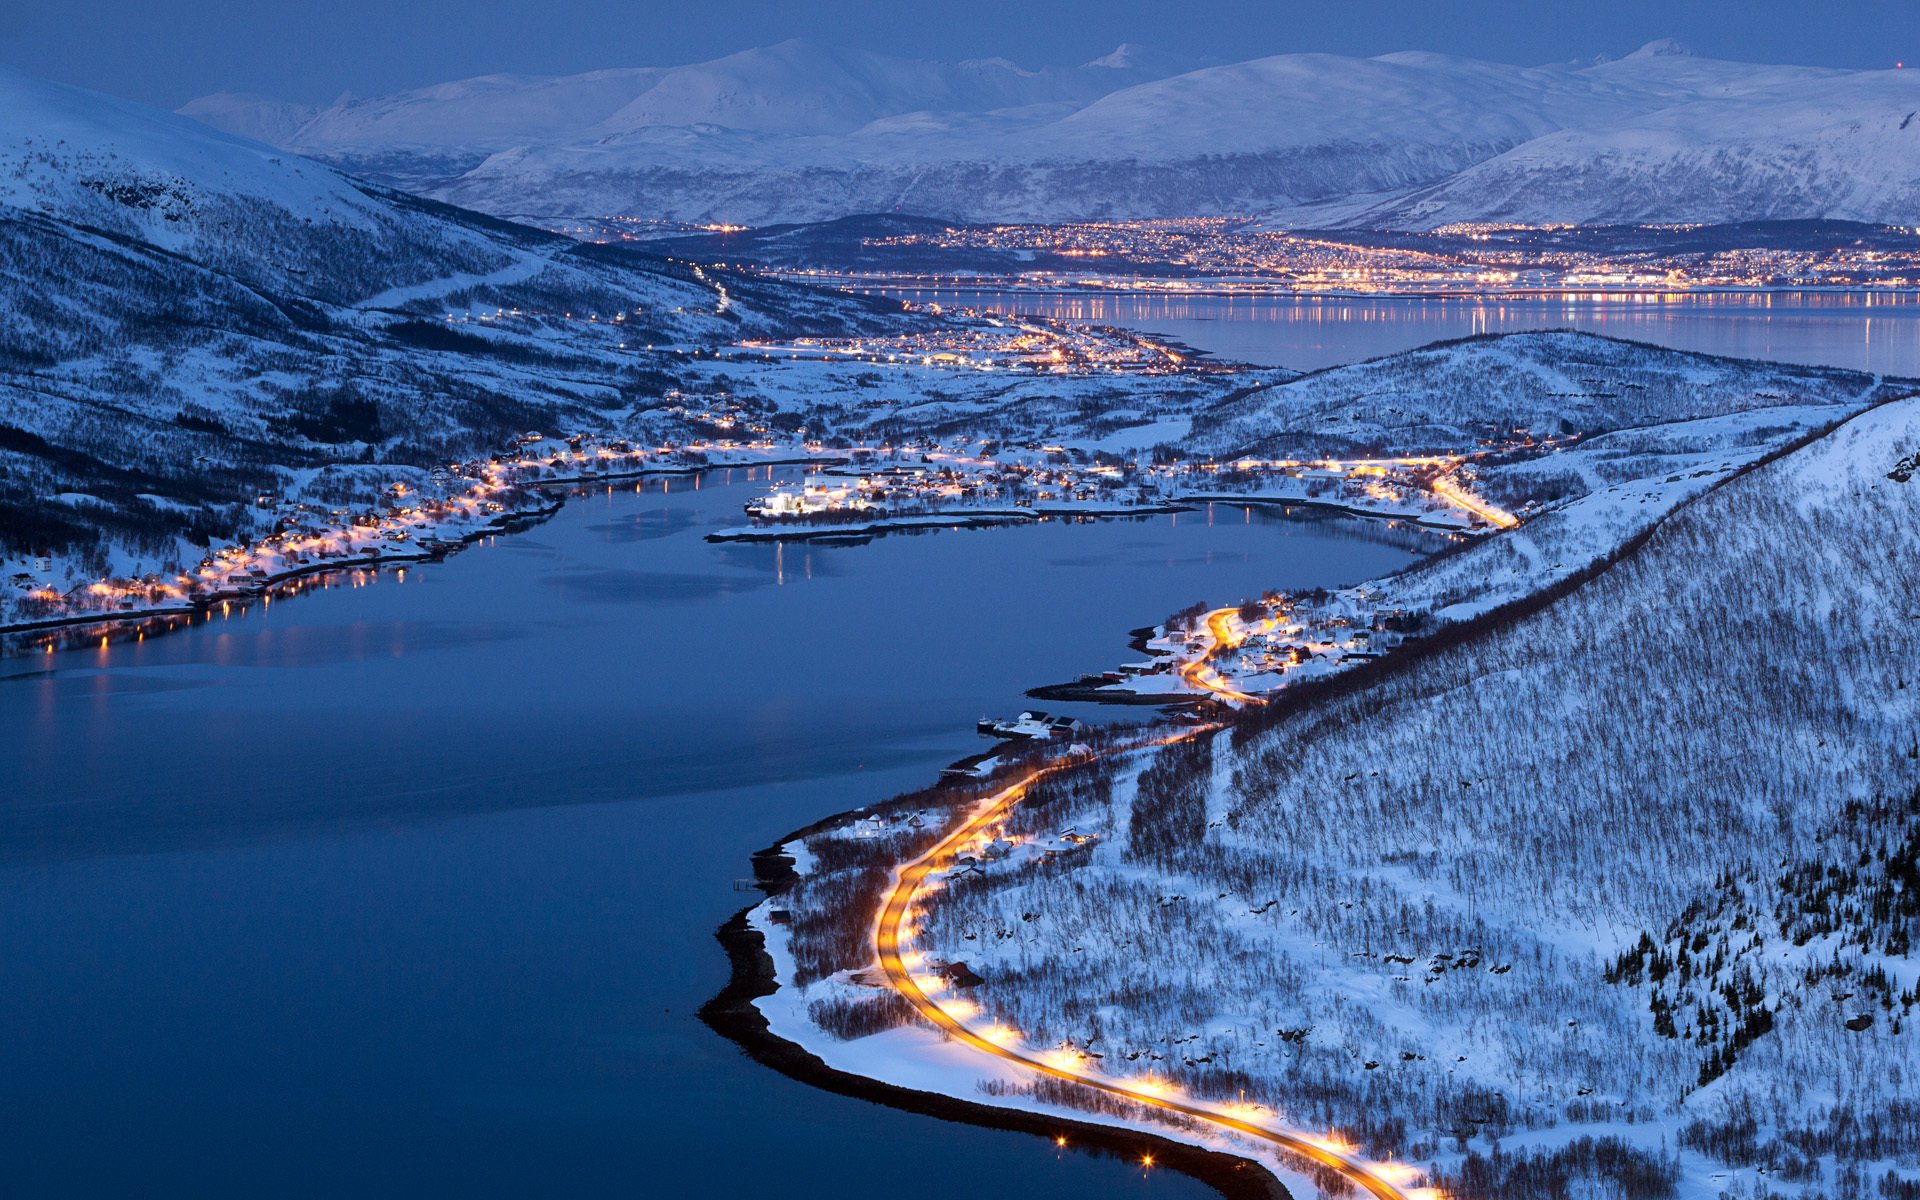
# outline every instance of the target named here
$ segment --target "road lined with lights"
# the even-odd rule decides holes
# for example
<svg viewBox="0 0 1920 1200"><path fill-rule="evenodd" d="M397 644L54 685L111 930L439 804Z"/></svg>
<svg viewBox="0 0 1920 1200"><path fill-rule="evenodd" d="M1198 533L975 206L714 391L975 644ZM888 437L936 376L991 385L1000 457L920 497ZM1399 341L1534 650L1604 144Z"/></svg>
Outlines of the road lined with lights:
<svg viewBox="0 0 1920 1200"><path fill-rule="evenodd" d="M1463 487L1451 476L1439 476L1432 481L1431 487L1434 494L1452 504L1478 516L1500 529L1511 528L1521 523L1517 517L1482 500Z"/></svg>
<svg viewBox="0 0 1920 1200"><path fill-rule="evenodd" d="M1206 625L1213 642L1205 652L1183 664L1178 670L1180 677L1193 688L1205 691L1233 704L1265 704L1265 699L1233 688L1211 664L1212 657L1222 651L1236 648L1250 636L1250 631L1236 631L1232 625L1238 610L1234 608L1220 608L1206 614Z"/></svg>
<svg viewBox="0 0 1920 1200"><path fill-rule="evenodd" d="M989 827L1004 817L1040 779L1070 769L1085 759L1075 759L1036 768L980 805L975 814L914 860L901 866L876 924L875 943L880 962L892 986L921 1015L947 1035L973 1049L1049 1077L1069 1081L1155 1109L1191 1117L1297 1154L1334 1171L1377 1200L1429 1200L1438 1194L1427 1189L1408 1191L1385 1177L1391 1172L1410 1182L1420 1174L1415 1167L1362 1163L1331 1141L1274 1129L1249 1119L1253 1106L1215 1105L1178 1099L1170 1082L1149 1079L1125 1081L1102 1077L1080 1067L1087 1059L1069 1048L1048 1053L1048 1060L1031 1055L1018 1046L1019 1033L1001 1026L978 1032L961 1018L972 1015L972 1002L951 999L944 1005L931 994L947 985L935 976L916 975L912 968L925 960L921 953L902 950L915 934L909 918L920 891L970 844L990 836ZM1219 727L1210 725L1187 730L1154 741L1106 751L1107 755L1183 741Z"/></svg>

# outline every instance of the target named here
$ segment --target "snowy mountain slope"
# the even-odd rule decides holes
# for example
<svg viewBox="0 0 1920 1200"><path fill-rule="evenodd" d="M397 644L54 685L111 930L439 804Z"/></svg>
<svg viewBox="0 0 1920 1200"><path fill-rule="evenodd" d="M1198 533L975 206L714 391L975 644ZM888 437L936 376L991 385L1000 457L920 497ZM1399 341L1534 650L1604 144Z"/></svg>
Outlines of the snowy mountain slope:
<svg viewBox="0 0 1920 1200"><path fill-rule="evenodd" d="M320 107L281 101L255 93L223 93L201 97L182 106L178 112L221 130L247 139L276 144L284 142L323 111Z"/></svg>
<svg viewBox="0 0 1920 1200"><path fill-rule="evenodd" d="M1221 456L1341 448L1354 452L1415 453L1473 450L1485 440L1524 430L1543 438L1714 416L1793 403L1835 404L1865 401L1894 392L1869 375L1837 369L1768 364L1676 351L1584 333L1542 332L1472 338L1315 373L1235 398L1197 416L1185 449Z"/></svg>
<svg viewBox="0 0 1920 1200"><path fill-rule="evenodd" d="M1565 222L1708 222L1799 217L1813 212L1836 219L1871 219L1882 213L1904 223L1920 218L1920 74L1892 72L1803 80L1739 95L1714 94L1602 128L1563 130L1526 143L1438 183L1360 214L1358 223L1421 228L1465 220L1530 221L1547 212Z"/></svg>
<svg viewBox="0 0 1920 1200"><path fill-rule="evenodd" d="M1911 945L1920 705L1909 675L1920 648L1910 608L1920 582L1909 547L1920 541L1920 401L1905 399L1862 413L1805 447L1709 491L1658 526L1637 551L1539 612L1436 650L1401 670L1250 722L1208 745L1157 753L1010 823L1035 849L935 897L925 921L931 945L987 980L968 996L1035 1046L1084 1046L1124 1075L1151 1069L1194 1095L1271 1103L1293 1128L1342 1130L1370 1156L1439 1164L1447 1194L1849 1198L1880 1193L1882 1176L1920 1150L1909 1082L1920 1058L1910 1023L1920 972ZM1077 855L1055 836L1064 827L1098 840ZM1604 1155L1571 1153L1582 1136L1612 1140ZM1512 538L1505 533L1454 557L1460 565Z"/></svg>
<svg viewBox="0 0 1920 1200"><path fill-rule="evenodd" d="M1597 90L1564 70L1525 70L1429 54L1360 61L1327 55L1289 55L1203 70L1121 89L1068 113L1001 114L1000 122L958 122L901 136L883 124L840 138L751 139L726 126L668 140L665 126L650 127L648 140L579 139L521 147L490 160L446 188L446 194L486 206L527 178L545 178L580 207L620 187L636 187L645 203L672 205L676 193L709 183L714 206L706 215L758 223L780 212L781 194L835 188L837 211L941 211L961 202L972 216L1116 215L1256 210L1335 196L1407 189L1451 174L1561 126L1554 113L1584 107L1611 114L1641 111L1665 98L1658 90L1621 84Z"/></svg>
<svg viewBox="0 0 1920 1200"><path fill-rule="evenodd" d="M327 167L159 110L9 72L0 72L0 209L15 220L28 218L158 251L223 272L249 287L318 303L439 313L448 302L541 308L568 297L584 307L615 312L650 299L663 340L729 335L743 327L792 328L789 317L804 323L803 306L761 314L754 305L755 288L737 280L730 318L712 321L715 287L666 260L592 247L364 183ZM812 296L827 325L880 312L880 306L777 286L759 289L767 297Z"/></svg>
<svg viewBox="0 0 1920 1200"><path fill-rule="evenodd" d="M533 427L595 430L667 386L674 353L755 335L895 329L911 323L892 305L732 276L610 247L594 247L390 191L173 114L7 72L0 74L0 513L0 540L12 548L139 546L163 556L181 533L235 535L252 519L235 502L281 489L290 474L374 462L414 468L498 446L507 435Z"/></svg>
<svg viewBox="0 0 1920 1200"><path fill-rule="evenodd" d="M1904 139L1920 137L1920 76L1705 61L1660 42L1616 62L1524 68L1421 52L1357 59L1321 54L1284 55L1176 74L1134 52L1072 69L1029 72L997 60L953 65L910 61L805 43L788 43L687 67L603 72L559 79L491 77L335 106L278 139L278 144L490 212L541 216L622 214L760 224L894 210L981 221L1239 213L1407 227L1490 217L1533 222L1838 216L1920 224L1920 159ZM246 106L223 96L189 106L215 123L266 131L286 121L286 106Z"/></svg>
<svg viewBox="0 0 1920 1200"><path fill-rule="evenodd" d="M605 70L561 78L496 74L365 100L344 98L273 139L289 149L349 164L420 161L471 166L490 153L550 141L595 143L653 129L717 129L782 136L845 135L885 121L926 113L971 114L1062 104L1072 107L1174 68L1128 46L1080 68L1027 71L1001 59L949 64L925 62L796 40L688 66ZM181 111L238 133L273 128L289 116L292 107L264 100L250 108L240 97L216 96L193 102Z"/></svg>

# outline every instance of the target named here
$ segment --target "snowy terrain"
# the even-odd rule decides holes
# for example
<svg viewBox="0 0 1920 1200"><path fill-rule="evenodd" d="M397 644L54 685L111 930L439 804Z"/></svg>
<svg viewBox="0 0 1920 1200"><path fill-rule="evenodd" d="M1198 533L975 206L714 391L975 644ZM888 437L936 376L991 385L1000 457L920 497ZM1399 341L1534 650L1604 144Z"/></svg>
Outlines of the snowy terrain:
<svg viewBox="0 0 1920 1200"><path fill-rule="evenodd" d="M1920 1111L1911 1099L1916 861L1920 856L1920 760L1911 669L1920 656L1912 546L1920 543L1920 399L1870 408L1787 454L1712 486L1692 484L1649 525L1610 525L1615 536L1647 535L1619 561L1542 609L1433 650L1395 674L1250 717L1222 734L1108 759L1036 785L985 848L923 897L915 949L983 980L952 1004L977 1029L1042 1059L1064 1052L1107 1078L1156 1080L1197 1102L1232 1104L1292 1130L1331 1130L1369 1159L1418 1165L1444 1195L1706 1199L1910 1197L1920 1173ZM900 1026L916 1022L872 976L869 913L893 863L929 836L913 803L808 839L798 888L774 901L792 930L767 927L784 990L764 1003L777 1031L860 1073L994 1103L1056 1111L1063 1094ZM1631 434L1722 456L1767 426L1748 414ZM1423 566L1464 579L1522 573L1503 554L1532 524ZM1589 449L1597 497L1631 454ZM1094 1105L1093 1119L1142 1122L1143 1112ZM1216 1132L1176 1134L1220 1146Z"/></svg>
<svg viewBox="0 0 1920 1200"><path fill-rule="evenodd" d="M867 441L973 438L1084 455L1209 455L1284 448L1322 456L1367 449L1467 453L1530 429L1542 437L1784 405L1862 402L1877 382L1840 372L1735 363L1562 333L1471 341L1298 379L1283 371L1228 371L1133 346L1133 335L903 312L896 306L568 240L403 195L171 114L5 73L0 141L0 291L10 335L0 353L0 539L11 597L178 570L221 546L270 535L291 506L336 516L366 511L397 484L422 493L434 468L500 451L523 432L655 443L800 443L800 433L839 450ZM1560 478L1520 472L1499 501L1546 503L1572 494Z"/></svg>
<svg viewBox="0 0 1920 1200"><path fill-rule="evenodd" d="M1457 222L1716 222L1813 216L1920 225L1920 74L1752 65L1697 58L1664 41L1617 60L1527 68L1413 51L1365 59L1302 53L1183 71L1128 47L1079 68L1026 71L1000 59L947 65L792 41L690 66L607 70L571 77L490 76L312 110L257 97L207 96L181 110L212 124L478 210L540 220L612 215L760 224L896 211L975 221L1251 214L1298 226L1426 228Z"/></svg>
<svg viewBox="0 0 1920 1200"><path fill-rule="evenodd" d="M1588 334L1544 332L1467 339L1311 374L1244 393L1197 416L1187 447L1224 456L1297 452L1414 453L1472 449L1524 432L1539 440L1811 402L1828 404L1864 401L1893 391L1866 374L1830 368L1785 366L1667 350Z"/></svg>
<svg viewBox="0 0 1920 1200"><path fill-rule="evenodd" d="M751 376L761 365L717 367L714 356L743 338L900 333L933 323L891 304L761 280L557 237L408 196L158 110L5 72L0 74L0 442L0 553L59 560L32 582L36 588L159 569L200 558L210 542L262 533L280 499L331 507L365 506L396 481L418 489L428 471L451 460L496 451L524 431L712 439L771 426L732 398L733 376ZM955 394L1018 404L1020 387L968 371L948 392L897 385L894 396ZM872 380L847 371L846 394L872 398ZM1065 387L1106 397L1127 385ZM885 409L863 402L857 424ZM1194 389L1216 399L1224 384Z"/></svg>
<svg viewBox="0 0 1920 1200"><path fill-rule="evenodd" d="M1917 788L1914 597L1920 506L1910 478L1920 442L1920 401L1870 409L1804 448L1708 492L1658 526L1640 550L1539 613L1437 652L1382 680L1144 759L1028 807L1008 828L1028 849L935 896L929 938L988 980L971 996L1038 1046L1073 1043L1155 1063L1196 1094L1259 1096L1308 1128L1338 1125L1381 1156L1391 1151L1514 1198L1565 1194L1528 1181L1524 1163L1592 1135L1620 1142L1595 1196L1862 1196L1915 1174L1920 1148L1908 1082L1918 1063L1905 1029L1920 980L1910 952ZM1090 851L1063 856L1059 829L1097 836ZM1463 571L1496 537L1450 560Z"/></svg>

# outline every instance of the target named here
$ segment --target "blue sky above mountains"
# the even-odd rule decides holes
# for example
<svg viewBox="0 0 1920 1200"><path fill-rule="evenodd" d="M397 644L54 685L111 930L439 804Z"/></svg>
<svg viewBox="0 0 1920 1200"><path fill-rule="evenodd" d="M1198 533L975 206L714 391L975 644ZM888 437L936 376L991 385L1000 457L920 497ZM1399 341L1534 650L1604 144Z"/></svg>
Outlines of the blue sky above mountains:
<svg viewBox="0 0 1920 1200"><path fill-rule="evenodd" d="M180 0L162 5L146 0L26 0L0 7L0 64L170 107L211 91L256 91L303 102L325 102L345 90L370 94L490 72L564 74L606 67L680 64L800 36L887 53L945 60L1000 56L1030 67L1081 63L1131 41L1180 66L1302 51L1368 55L1414 48L1529 64L1628 52L1650 39L1672 36L1710 57L1848 67L1884 67L1903 57L1920 61L1920 28L1910 0L1608 0L1607 4L1495 0L1397 0L1247 3L1243 0L1081 0L1035 5L1029 0L966 0L958 3L904 4L887 0L734 0L714 5L604 0L418 0L397 6L389 0Z"/></svg>

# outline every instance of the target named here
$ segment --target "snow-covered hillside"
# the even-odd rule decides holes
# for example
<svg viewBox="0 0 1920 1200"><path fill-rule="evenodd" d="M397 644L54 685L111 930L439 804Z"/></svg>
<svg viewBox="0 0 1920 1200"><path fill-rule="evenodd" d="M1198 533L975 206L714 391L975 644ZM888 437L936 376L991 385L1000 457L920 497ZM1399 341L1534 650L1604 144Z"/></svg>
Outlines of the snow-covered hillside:
<svg viewBox="0 0 1920 1200"><path fill-rule="evenodd" d="M595 429L673 385L666 356L758 335L898 329L909 323L896 306L728 275L608 247L594 247L404 195L181 117L108 97L0 71L0 522L0 542L11 549L147 550L160 561L187 552L178 539L243 533L252 497L283 491L290 480L343 471L342 494L383 484L347 468L372 462L421 466L497 446L515 431Z"/></svg>
<svg viewBox="0 0 1920 1200"><path fill-rule="evenodd" d="M1872 399L1878 380L1860 373L1831 368L1790 366L1682 352L1583 333L1543 332L1477 337L1318 372L1232 398L1197 416L1184 448L1217 455L1308 453L1400 453L1465 452L1523 431L1541 439L1734 413L1795 403L1834 404Z"/></svg>
<svg viewBox="0 0 1920 1200"><path fill-rule="evenodd" d="M172 572L222 543L268 536L293 508L350 519L399 484L419 494L446 463L483 458L530 432L643 445L779 437L795 454L800 429L844 447L854 438L966 433L1002 438L1166 437L1235 388L1285 377L1280 371L1240 378L1199 367L1168 373L1014 371L889 352L928 338L988 335L992 324L904 312L897 303L827 292L560 237L406 195L170 113L0 72L0 563L49 564L7 571L8 596ZM848 337L839 361L785 360L752 345Z"/></svg>
<svg viewBox="0 0 1920 1200"><path fill-rule="evenodd" d="M1920 400L1867 410L1811 444L1710 491L1665 520L1635 552L1539 612L1432 652L1399 672L1034 796L1005 831L1023 849L931 900L923 943L985 979L968 997L1035 1047L1082 1047L1117 1075L1159 1074L1197 1096L1271 1104L1290 1128L1340 1128L1369 1155L1438 1164L1443 1191L1504 1198L1906 1196L1920 1135L1907 1082L1920 1064L1911 1022L1920 976L1912 949L1920 780L1914 545L1920 544ZM1510 534L1454 557L1463 570Z"/></svg>
<svg viewBox="0 0 1920 1200"><path fill-rule="evenodd" d="M979 221L1223 213L1266 214L1291 223L1426 227L1454 221L1713 221L1816 216L1920 224L1920 75L1751 65L1696 58L1661 42L1616 61L1526 68L1420 52L1359 59L1320 54L1285 55L1179 73L1129 49L1078 68L1028 72L999 60L945 66L805 43L787 43L686 67L613 70L562 78L486 77L367 100L344 100L274 137L277 144L484 211L521 216L624 215L761 224L895 210ZM288 104L217 95L183 109L222 127L268 136L302 115Z"/></svg>
<svg viewBox="0 0 1920 1200"><path fill-rule="evenodd" d="M759 328L788 328L807 311L823 307L823 328L884 307L799 289L735 283L735 300L717 315L716 285L688 268L644 255L610 253L366 183L333 169L156 109L6 71L0 73L0 205L14 237L105 241L121 253L146 257L149 269L170 270L189 264L209 268L253 289L313 303L439 316L450 307L584 308L610 316L641 305L651 317L648 328L665 340L712 338ZM16 287L32 281L33 263L21 262Z"/></svg>

